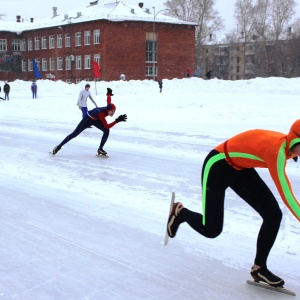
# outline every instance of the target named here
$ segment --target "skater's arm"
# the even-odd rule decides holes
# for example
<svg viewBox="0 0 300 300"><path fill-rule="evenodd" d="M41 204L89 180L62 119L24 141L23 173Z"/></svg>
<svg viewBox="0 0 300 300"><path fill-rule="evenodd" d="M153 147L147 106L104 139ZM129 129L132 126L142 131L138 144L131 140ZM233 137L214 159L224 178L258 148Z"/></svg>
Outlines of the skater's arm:
<svg viewBox="0 0 300 300"><path fill-rule="evenodd" d="M112 127L116 124L118 123L115 121L109 124L107 122L105 117L107 116L102 112L98 114L98 116L100 120L106 129L110 129Z"/></svg>
<svg viewBox="0 0 300 300"><path fill-rule="evenodd" d="M110 104L111 104L111 96L109 93L107 96L107 105Z"/></svg>
<svg viewBox="0 0 300 300"><path fill-rule="evenodd" d="M284 144L280 149L278 154L274 153L277 157L273 160L277 163L269 163L268 166L270 174L275 184L282 199L285 204L296 218L300 221L300 204L297 200L292 190L291 185L285 171L286 161L285 153L284 148Z"/></svg>

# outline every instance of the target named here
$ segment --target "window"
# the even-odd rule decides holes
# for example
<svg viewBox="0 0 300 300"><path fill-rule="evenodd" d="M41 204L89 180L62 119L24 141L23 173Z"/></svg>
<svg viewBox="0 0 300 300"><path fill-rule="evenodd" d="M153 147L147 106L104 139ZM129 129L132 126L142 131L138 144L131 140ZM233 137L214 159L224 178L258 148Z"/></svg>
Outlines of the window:
<svg viewBox="0 0 300 300"><path fill-rule="evenodd" d="M82 67L82 57L80 56L76 56L76 60L75 61L76 65L76 69L81 69Z"/></svg>
<svg viewBox="0 0 300 300"><path fill-rule="evenodd" d="M65 34L65 47L71 47L71 34L69 33L67 34Z"/></svg>
<svg viewBox="0 0 300 300"><path fill-rule="evenodd" d="M58 34L57 37L57 48L62 48L62 34Z"/></svg>
<svg viewBox="0 0 300 300"><path fill-rule="evenodd" d="M84 60L84 68L86 69L90 69L91 67L91 56L89 55L85 55Z"/></svg>
<svg viewBox="0 0 300 300"><path fill-rule="evenodd" d="M63 57L57 57L57 70L63 70Z"/></svg>
<svg viewBox="0 0 300 300"><path fill-rule="evenodd" d="M0 39L0 51L7 51L7 40L5 39Z"/></svg>
<svg viewBox="0 0 300 300"><path fill-rule="evenodd" d="M26 65L26 60L22 60L21 65L22 63L21 68L22 66L22 71L24 72L28 71L26 69L27 66Z"/></svg>
<svg viewBox="0 0 300 300"><path fill-rule="evenodd" d="M49 38L49 49L51 49L55 48L55 36L53 35L52 34Z"/></svg>
<svg viewBox="0 0 300 300"><path fill-rule="evenodd" d="M146 41L146 62L155 62L157 61L156 54L157 56L156 41Z"/></svg>
<svg viewBox="0 0 300 300"><path fill-rule="evenodd" d="M100 44L100 30L98 29L99 30L94 30L94 44Z"/></svg>
<svg viewBox="0 0 300 300"><path fill-rule="evenodd" d="M146 69L146 76L153 76L153 75L157 76L157 67L152 68L154 67L152 66L147 66ZM153 69L155 72L155 74L153 74Z"/></svg>
<svg viewBox="0 0 300 300"><path fill-rule="evenodd" d="M28 50L31 51L33 50L33 39L29 38L31 39L28 39Z"/></svg>
<svg viewBox="0 0 300 300"><path fill-rule="evenodd" d="M237 64L238 63L240 62L240 58L238 56L236 59Z"/></svg>
<svg viewBox="0 0 300 300"><path fill-rule="evenodd" d="M236 72L239 73L239 66L236 67Z"/></svg>
<svg viewBox="0 0 300 300"><path fill-rule="evenodd" d="M66 83L71 84L72 82L72 80L70 79L66 79Z"/></svg>
<svg viewBox="0 0 300 300"><path fill-rule="evenodd" d="M81 32L77 32L76 34L75 32L75 46L81 46Z"/></svg>
<svg viewBox="0 0 300 300"><path fill-rule="evenodd" d="M21 51L21 40L19 39L12 39L11 42L11 47L12 51Z"/></svg>
<svg viewBox="0 0 300 300"><path fill-rule="evenodd" d="M28 71L33 71L33 60L32 59L28 59Z"/></svg>
<svg viewBox="0 0 300 300"><path fill-rule="evenodd" d="M39 38L35 38L34 45L35 43L35 50L39 50L40 48L40 39Z"/></svg>
<svg viewBox="0 0 300 300"><path fill-rule="evenodd" d="M81 81L81 79L79 78L76 79L76 84L80 83Z"/></svg>
<svg viewBox="0 0 300 300"><path fill-rule="evenodd" d="M21 44L21 51L26 51L26 39L22 39Z"/></svg>
<svg viewBox="0 0 300 300"><path fill-rule="evenodd" d="M49 65L50 68L48 68L52 71L55 70L55 58L53 57L52 56L49 60L50 67Z"/></svg>
<svg viewBox="0 0 300 300"><path fill-rule="evenodd" d="M100 67L100 54L94 54L94 61L96 61Z"/></svg>
<svg viewBox="0 0 300 300"><path fill-rule="evenodd" d="M42 61L42 71L47 71L48 69L48 59L47 58L43 58Z"/></svg>
<svg viewBox="0 0 300 300"><path fill-rule="evenodd" d="M47 37L42 37L42 49L47 49Z"/></svg>
<svg viewBox="0 0 300 300"><path fill-rule="evenodd" d="M156 34L151 32L150 33L146 33L146 62L156 62L157 60L157 49Z"/></svg>
<svg viewBox="0 0 300 300"><path fill-rule="evenodd" d="M66 56L65 61L65 69L67 70L71 70L71 57L70 56Z"/></svg>
<svg viewBox="0 0 300 300"><path fill-rule="evenodd" d="M90 35L90 31L85 31L84 34L84 45L90 45L90 39L91 39Z"/></svg>

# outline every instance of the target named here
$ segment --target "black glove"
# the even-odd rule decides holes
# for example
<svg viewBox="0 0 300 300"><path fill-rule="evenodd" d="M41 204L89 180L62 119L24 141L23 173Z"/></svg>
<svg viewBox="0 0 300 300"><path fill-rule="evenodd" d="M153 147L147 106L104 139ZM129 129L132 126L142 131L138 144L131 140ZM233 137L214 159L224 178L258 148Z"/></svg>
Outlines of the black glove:
<svg viewBox="0 0 300 300"><path fill-rule="evenodd" d="M116 119L116 121L117 123L122 122L126 122L127 118L127 115L125 114L121 115Z"/></svg>
<svg viewBox="0 0 300 300"><path fill-rule="evenodd" d="M113 93L112 89L108 88L107 89L107 94L105 95L109 95L113 96L112 91Z"/></svg>

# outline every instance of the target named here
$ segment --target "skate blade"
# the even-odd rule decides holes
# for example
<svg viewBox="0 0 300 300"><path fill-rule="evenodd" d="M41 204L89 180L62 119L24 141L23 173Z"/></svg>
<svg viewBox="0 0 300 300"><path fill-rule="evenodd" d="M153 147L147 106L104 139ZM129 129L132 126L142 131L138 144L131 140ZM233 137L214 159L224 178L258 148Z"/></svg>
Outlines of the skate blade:
<svg viewBox="0 0 300 300"><path fill-rule="evenodd" d="M251 280L246 280L247 284L257 287L269 290L270 291L278 292L281 293L293 296L297 296L296 295L293 291L286 289L282 287L274 287L269 285L265 283L258 282Z"/></svg>

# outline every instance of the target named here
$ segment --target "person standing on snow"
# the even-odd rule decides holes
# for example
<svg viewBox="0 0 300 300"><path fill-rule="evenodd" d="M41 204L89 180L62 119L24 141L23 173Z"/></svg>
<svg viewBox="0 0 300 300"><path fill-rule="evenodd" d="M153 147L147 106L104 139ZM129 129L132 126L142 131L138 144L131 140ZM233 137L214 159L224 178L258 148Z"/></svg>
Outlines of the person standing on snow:
<svg viewBox="0 0 300 300"><path fill-rule="evenodd" d="M90 84L86 84L85 87L79 94L77 105L79 106L79 108L82 112L82 118L84 118L87 114L87 98L90 98L91 100L97 108L97 105L93 98L92 98L91 94L89 90L90 88Z"/></svg>
<svg viewBox="0 0 300 300"><path fill-rule="evenodd" d="M3 90L5 94L4 100L9 100L10 86L6 80L4 87L3 86Z"/></svg>
<svg viewBox="0 0 300 300"><path fill-rule="evenodd" d="M292 125L288 135L273 131L256 129L244 132L233 137L213 149L205 159L202 170L202 196L203 214L191 211L184 207L180 202L174 203L168 222L167 230L170 237L174 238L181 223L186 222L196 231L205 237L214 238L221 234L223 228L225 191L229 187L248 204L259 213L263 220L257 239L257 247L255 260L250 272L254 280L265 282L271 286L280 287L284 285L284 280L270 272L267 267L267 259L278 233L282 217L282 213L272 192L258 174L254 168L268 168L271 176L283 201L295 217L300 221L300 204L292 192L290 183L286 175L285 168L287 160L293 158L296 162L300 153L300 119Z"/></svg>
<svg viewBox="0 0 300 300"><path fill-rule="evenodd" d="M158 80L158 82L160 93L162 93L163 83L161 79L159 82Z"/></svg>
<svg viewBox="0 0 300 300"><path fill-rule="evenodd" d="M33 99L37 97L37 86L35 82L33 81L31 86L32 96Z"/></svg>
<svg viewBox="0 0 300 300"><path fill-rule="evenodd" d="M107 95L107 102L110 101L106 107L98 107L91 110L87 112L87 114L81 121L73 132L69 135L57 146L51 151L54 156L61 148L64 145L77 136L86 129L91 127L92 125L96 127L103 132L100 144L98 150L98 155L106 155L107 153L103 148L109 136L110 128L120 122L126 122L127 118L126 114L121 115L117 118L112 123L108 124L105 118L108 116L113 116L116 110L116 106L111 102L112 89L111 93Z"/></svg>

